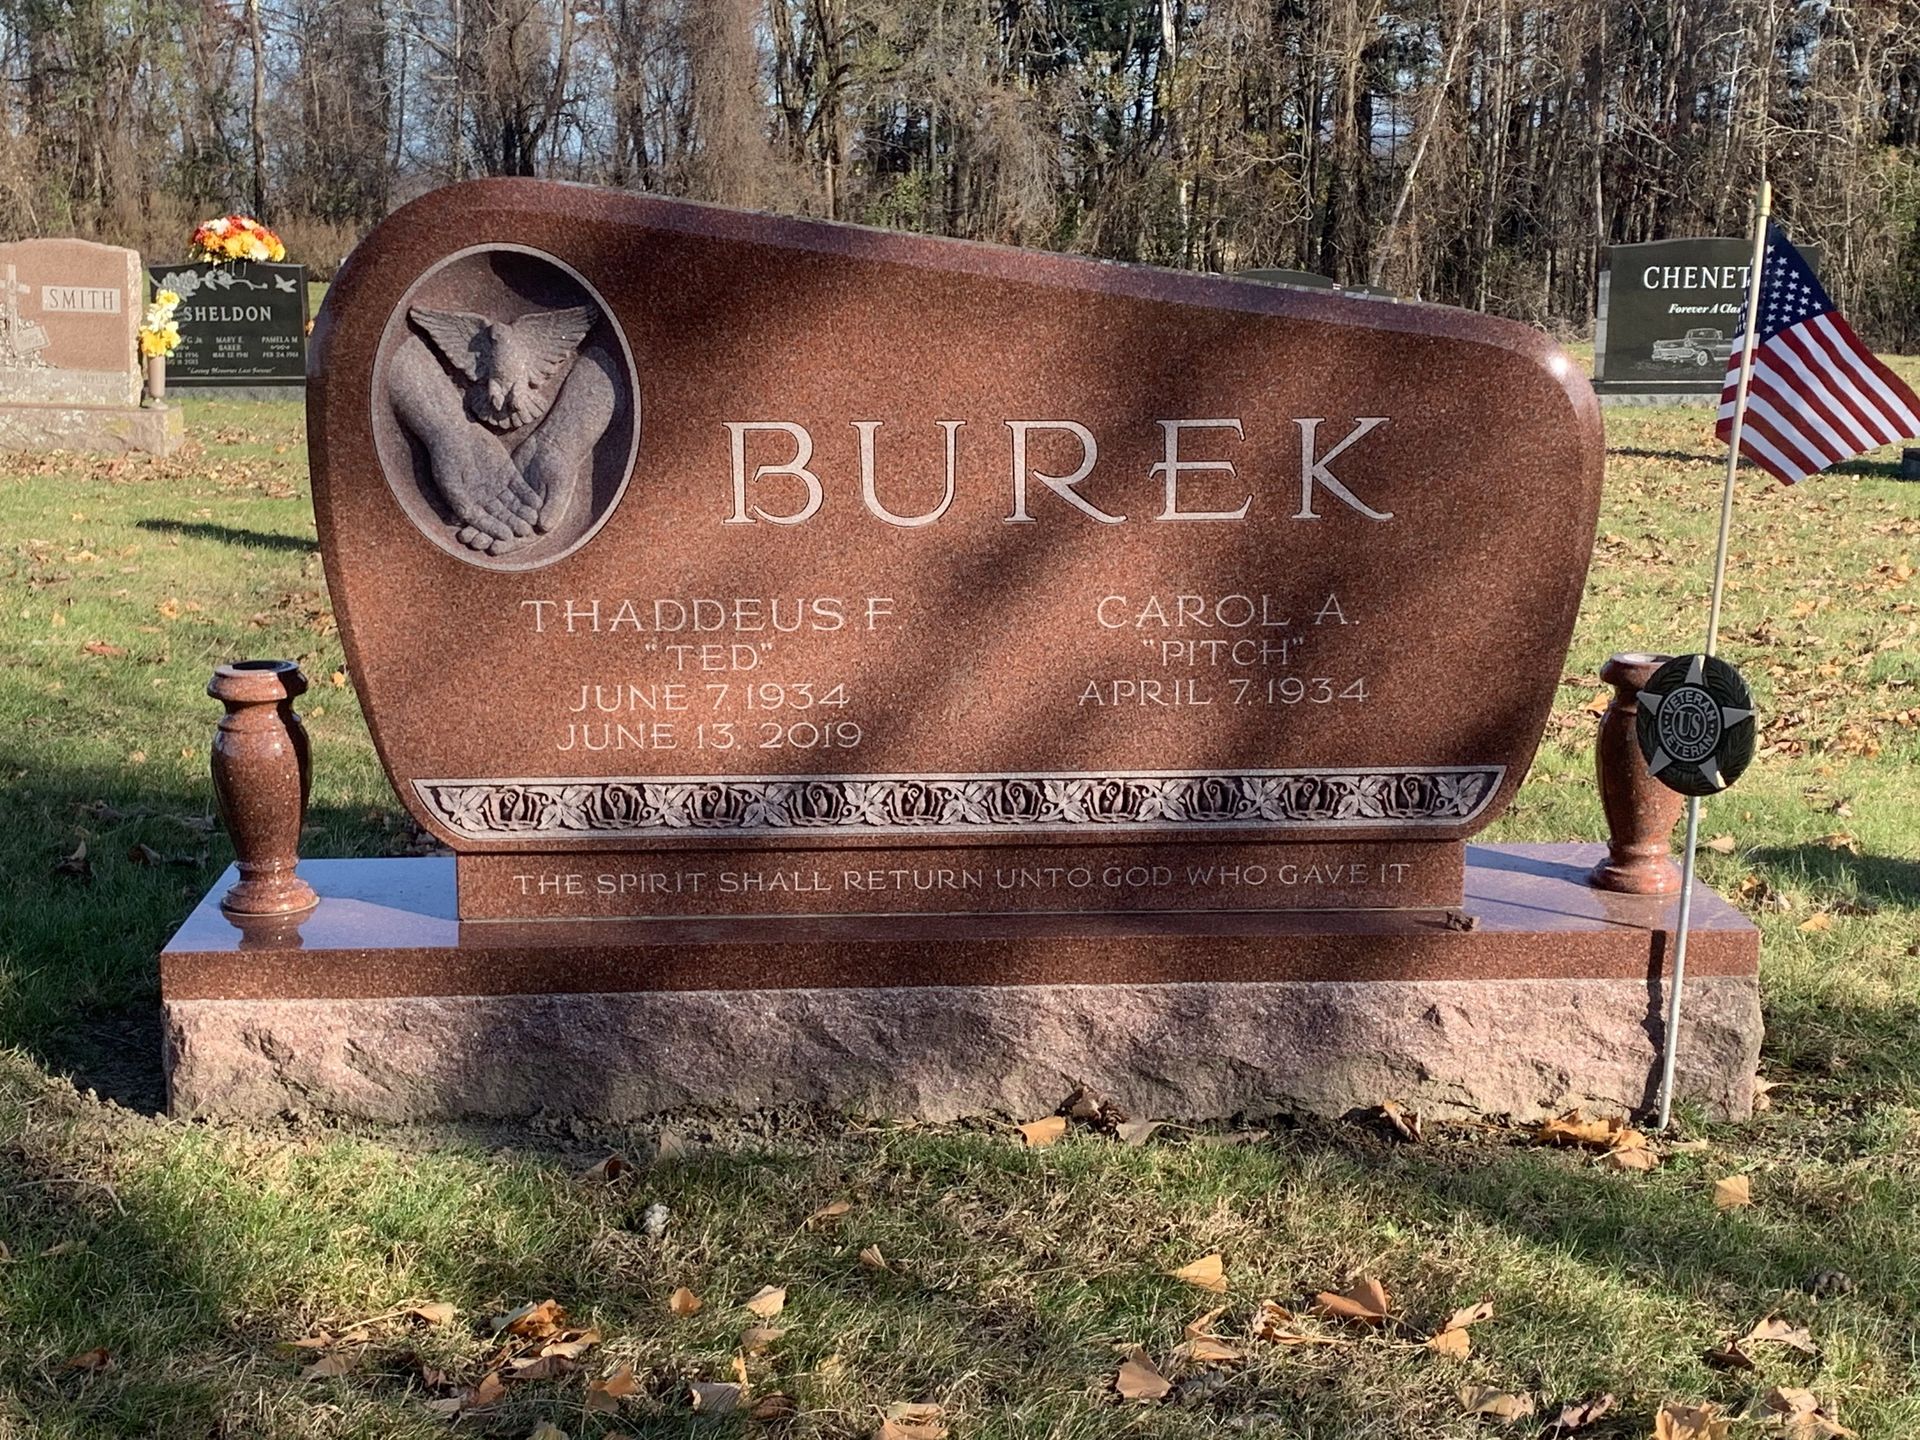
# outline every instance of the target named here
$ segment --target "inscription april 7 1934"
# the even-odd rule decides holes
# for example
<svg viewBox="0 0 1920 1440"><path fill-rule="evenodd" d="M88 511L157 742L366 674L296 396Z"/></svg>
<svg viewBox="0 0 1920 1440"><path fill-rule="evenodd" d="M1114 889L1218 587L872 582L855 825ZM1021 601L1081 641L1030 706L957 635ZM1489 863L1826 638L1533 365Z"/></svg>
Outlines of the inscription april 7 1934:
<svg viewBox="0 0 1920 1440"><path fill-rule="evenodd" d="M723 913L745 910L1204 908L1439 903L1458 886L1459 842L1499 812L1524 772L1560 674L1597 513L1600 423L1589 391L1554 349L1521 328L1437 308L1368 304L1219 280L517 181L485 181L437 193L395 214L356 254L321 314L309 394L323 547L357 689L395 786L421 823L460 852L463 915Z"/></svg>

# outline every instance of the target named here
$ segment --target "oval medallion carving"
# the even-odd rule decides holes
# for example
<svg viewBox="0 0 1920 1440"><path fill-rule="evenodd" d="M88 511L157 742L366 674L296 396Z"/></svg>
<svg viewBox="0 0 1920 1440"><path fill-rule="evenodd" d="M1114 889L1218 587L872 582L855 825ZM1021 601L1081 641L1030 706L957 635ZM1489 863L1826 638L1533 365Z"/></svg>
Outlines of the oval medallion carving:
<svg viewBox="0 0 1920 1440"><path fill-rule="evenodd" d="M432 268L410 288L387 322L373 376L373 417L377 451L388 482L412 523L442 548L476 565L503 570L530 570L552 563L583 545L611 513L631 473L639 437L637 376L628 343L604 301L572 267L531 248L496 245L459 252Z"/></svg>

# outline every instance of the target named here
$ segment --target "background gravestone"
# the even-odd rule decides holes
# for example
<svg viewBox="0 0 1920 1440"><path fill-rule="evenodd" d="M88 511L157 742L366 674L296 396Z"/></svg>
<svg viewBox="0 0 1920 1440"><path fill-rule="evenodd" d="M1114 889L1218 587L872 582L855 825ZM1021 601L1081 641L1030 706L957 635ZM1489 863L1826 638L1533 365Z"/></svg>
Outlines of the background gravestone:
<svg viewBox="0 0 1920 1440"><path fill-rule="evenodd" d="M1634 394L1660 397L1716 399L1722 391L1727 363L1741 319L1752 247L1750 238L1681 238L1610 248L1600 286L1595 337L1595 390L1602 395ZM1819 248L1807 246L1804 251L1817 272Z"/></svg>
<svg viewBox="0 0 1920 1440"><path fill-rule="evenodd" d="M183 297L177 318L183 339L168 364L169 386L187 389L270 387L277 389L305 386L308 315L306 274L304 265L243 262L199 263L149 267L154 290L172 290Z"/></svg>
<svg viewBox="0 0 1920 1440"><path fill-rule="evenodd" d="M133 250L76 239L42 239L0 244L0 450L144 450L167 454L182 441L182 425L177 411L142 409L137 337L143 303L140 256Z"/></svg>

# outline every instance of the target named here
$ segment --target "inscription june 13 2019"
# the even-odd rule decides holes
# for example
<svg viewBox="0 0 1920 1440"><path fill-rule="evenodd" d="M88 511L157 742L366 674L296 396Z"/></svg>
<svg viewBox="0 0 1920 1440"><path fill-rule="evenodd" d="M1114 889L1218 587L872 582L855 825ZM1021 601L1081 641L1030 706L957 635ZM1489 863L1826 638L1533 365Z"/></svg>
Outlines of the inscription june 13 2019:
<svg viewBox="0 0 1920 1440"><path fill-rule="evenodd" d="M1339 841L1350 869L1275 854L1256 863L1328 894L1364 875L1370 903L1394 903L1396 856L1365 847L1465 837L1499 811L1525 768L1558 680L1598 506L1598 410L1565 359L1524 329L1452 312L1318 298L1262 286L513 181L438 191L383 223L333 289L316 331L310 402L323 549L355 680L390 775L420 822L451 846L504 916L575 903L566 886L634 891L648 866L568 860L563 852L708 852L674 894L723 894L722 875L822 876L812 895L873 869L968 875L1144 871L1127 889L1178 907L1251 894L1243 868L1230 886L1190 884L1230 843ZM912 862L713 860L735 842L755 848L917 847ZM1154 850L1088 868L1024 851L1123 844ZM990 862L928 863L920 852L972 844L1022 848ZM1204 843L1213 851L1172 862L1157 847Z"/></svg>

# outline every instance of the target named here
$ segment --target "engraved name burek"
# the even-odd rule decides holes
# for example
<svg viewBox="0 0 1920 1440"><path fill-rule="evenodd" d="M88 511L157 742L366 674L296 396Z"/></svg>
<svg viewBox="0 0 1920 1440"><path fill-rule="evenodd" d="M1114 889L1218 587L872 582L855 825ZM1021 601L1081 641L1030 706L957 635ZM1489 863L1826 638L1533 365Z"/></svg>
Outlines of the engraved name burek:
<svg viewBox="0 0 1920 1440"><path fill-rule="evenodd" d="M677 831L721 831L736 835L780 835L802 830L869 834L1114 829L1162 832L1235 828L1283 830L1304 827L1405 828L1469 822L1483 809L1504 779L1503 765L1417 768L1365 768L1227 772L840 777L417 780L414 790L440 823L465 839L656 836Z"/></svg>
<svg viewBox="0 0 1920 1440"><path fill-rule="evenodd" d="M1163 522L1238 522L1247 520L1256 496L1243 486L1233 448L1247 440L1240 418L1159 419L1161 459L1146 469L1156 501L1153 514L1133 517ZM813 430L792 421L725 422L729 442L731 493L725 524L800 525L814 518L827 502L827 486L819 472ZM1032 506L1049 494L1081 515L1103 524L1123 524L1131 518L1083 490L1100 464L1100 441L1089 427L1072 419L1004 420L1009 495L1004 524L1035 523ZM1337 425L1323 434L1326 417L1293 417L1289 446L1297 445L1297 492L1288 485L1289 520L1318 521L1337 505L1375 522L1393 521L1393 513L1371 504L1330 468L1389 421L1387 416L1361 416L1342 434ZM954 504L962 420L937 420L944 442L944 489L937 504L913 514L895 510L880 494L876 457L881 421L851 421L857 436L860 505L869 516L898 528L918 528L939 521ZM1040 470L1034 452L1076 457L1063 473ZM1203 483L1214 498L1201 500L1195 491Z"/></svg>

